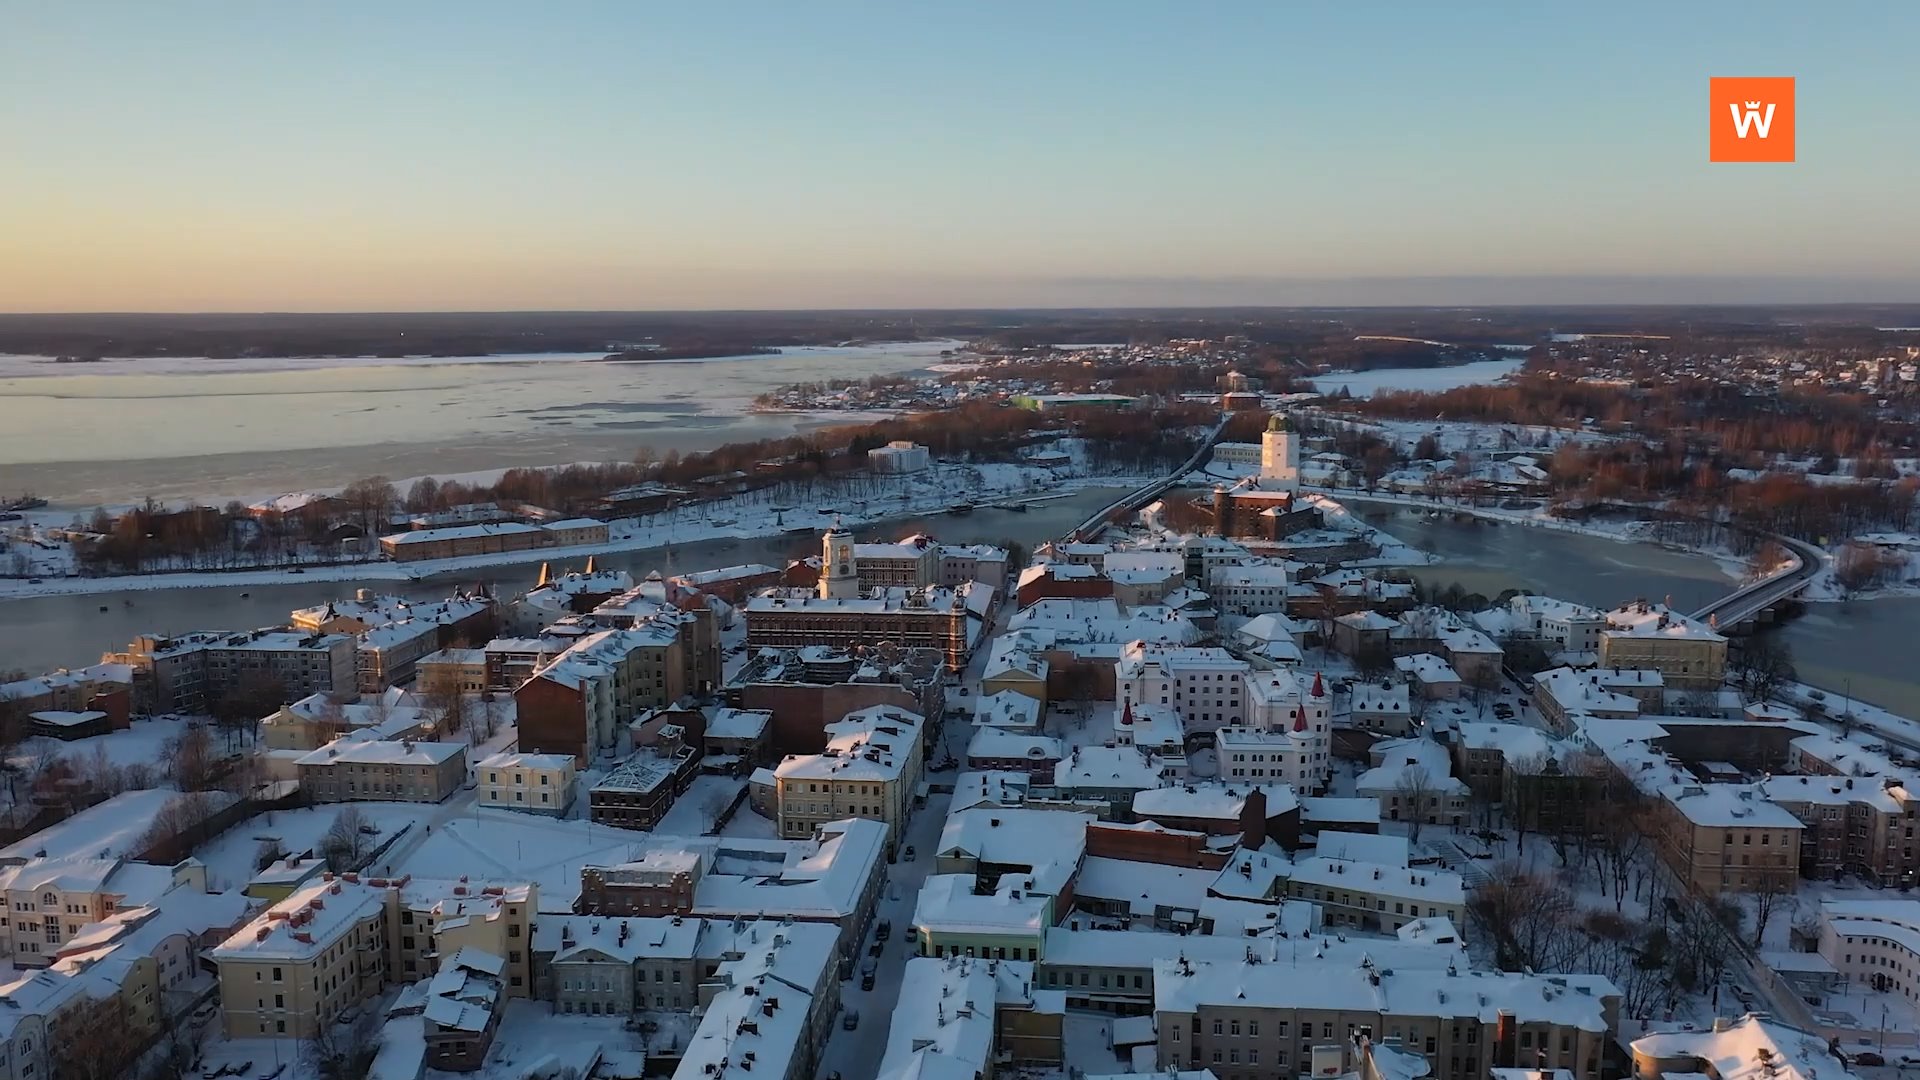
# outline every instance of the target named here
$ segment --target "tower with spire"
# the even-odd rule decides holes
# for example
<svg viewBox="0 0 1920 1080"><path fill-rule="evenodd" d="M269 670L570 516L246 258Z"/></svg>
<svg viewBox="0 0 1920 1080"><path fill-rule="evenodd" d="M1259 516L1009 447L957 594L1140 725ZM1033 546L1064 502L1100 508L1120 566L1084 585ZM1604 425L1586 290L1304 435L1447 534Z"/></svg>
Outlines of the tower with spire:
<svg viewBox="0 0 1920 1080"><path fill-rule="evenodd" d="M823 534L822 565L818 585L818 595L823 599L854 599L860 596L858 569L852 534L837 522Z"/></svg>
<svg viewBox="0 0 1920 1080"><path fill-rule="evenodd" d="M1299 444L1286 414L1276 412L1270 417L1267 429L1262 435L1261 464L1259 480L1261 489L1297 493L1299 486Z"/></svg>

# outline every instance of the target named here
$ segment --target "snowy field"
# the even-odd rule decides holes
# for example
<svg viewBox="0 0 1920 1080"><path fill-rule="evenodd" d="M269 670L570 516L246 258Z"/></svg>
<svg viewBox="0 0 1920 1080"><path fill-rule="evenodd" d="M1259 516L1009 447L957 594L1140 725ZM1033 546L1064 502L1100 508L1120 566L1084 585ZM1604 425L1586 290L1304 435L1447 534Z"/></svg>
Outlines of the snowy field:
<svg viewBox="0 0 1920 1080"><path fill-rule="evenodd" d="M476 808L437 827L397 861L393 872L452 879L466 874L477 879L534 882L539 888L542 907L568 907L579 892L581 868L586 865L609 865L631 861L653 834L595 825L586 820L561 820L507 811Z"/></svg>
<svg viewBox="0 0 1920 1080"><path fill-rule="evenodd" d="M1320 376L1312 380L1315 390L1323 394L1337 394L1344 388L1354 397L1371 397L1378 393L1394 391L1440 391L1463 386L1498 382L1519 369L1525 361L1514 359L1486 361L1446 367L1406 369L1385 369Z"/></svg>
<svg viewBox="0 0 1920 1080"><path fill-rule="evenodd" d="M701 775L694 780L687 790L675 802L661 822L657 832L670 835L707 835L712 832L714 823L746 786L745 779L716 775ZM740 813L753 814L751 810L743 806Z"/></svg>
<svg viewBox="0 0 1920 1080"><path fill-rule="evenodd" d="M275 840L289 853L298 854L316 850L345 805L357 807L366 823L380 832L367 838L369 848L385 842L403 829L420 826L441 807L433 804L378 802L359 802L270 812L252 818L202 846L194 855L208 866L210 883L216 891L243 888L256 872L256 861L264 844Z"/></svg>

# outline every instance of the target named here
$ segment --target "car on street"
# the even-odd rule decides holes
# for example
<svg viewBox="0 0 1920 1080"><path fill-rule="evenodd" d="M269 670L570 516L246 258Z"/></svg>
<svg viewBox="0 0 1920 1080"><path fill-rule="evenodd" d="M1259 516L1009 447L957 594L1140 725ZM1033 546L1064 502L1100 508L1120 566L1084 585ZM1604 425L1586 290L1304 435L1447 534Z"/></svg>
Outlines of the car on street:
<svg viewBox="0 0 1920 1080"><path fill-rule="evenodd" d="M847 1030L853 1030L857 1028L859 1023L859 1014L857 1010L849 1009L844 1012L842 1022L842 1027Z"/></svg>
<svg viewBox="0 0 1920 1080"><path fill-rule="evenodd" d="M891 936L892 928L890 920L881 920L878 924L876 930L876 938L878 942L886 942Z"/></svg>
<svg viewBox="0 0 1920 1080"><path fill-rule="evenodd" d="M1887 1063L1881 1054L1870 1051L1863 1051L1852 1056L1851 1064L1861 1066L1883 1066Z"/></svg>
<svg viewBox="0 0 1920 1080"><path fill-rule="evenodd" d="M913 845L907 845L904 849L903 856L906 861L911 862L915 860L916 856L916 851Z"/></svg>

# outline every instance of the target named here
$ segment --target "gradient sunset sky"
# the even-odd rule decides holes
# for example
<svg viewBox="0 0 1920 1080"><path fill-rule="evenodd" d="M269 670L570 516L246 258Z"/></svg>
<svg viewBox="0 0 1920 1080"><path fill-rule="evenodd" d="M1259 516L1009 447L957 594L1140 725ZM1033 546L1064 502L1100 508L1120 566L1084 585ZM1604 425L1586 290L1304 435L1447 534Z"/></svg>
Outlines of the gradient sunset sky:
<svg viewBox="0 0 1920 1080"><path fill-rule="evenodd" d="M0 1L0 311L407 310L1826 300L1920 298L1918 4L1908 3L1006 3L326 3ZM1713 74L1798 77L1798 162L1789 166L1707 163L1706 82Z"/></svg>

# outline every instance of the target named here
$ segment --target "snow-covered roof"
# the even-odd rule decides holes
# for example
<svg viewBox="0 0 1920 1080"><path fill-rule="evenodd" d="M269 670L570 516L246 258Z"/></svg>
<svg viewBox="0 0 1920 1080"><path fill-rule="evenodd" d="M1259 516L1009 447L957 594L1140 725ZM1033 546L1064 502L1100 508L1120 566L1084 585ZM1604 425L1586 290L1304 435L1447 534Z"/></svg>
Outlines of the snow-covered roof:
<svg viewBox="0 0 1920 1080"><path fill-rule="evenodd" d="M1155 787L1160 783L1161 765L1139 749L1131 746L1089 746L1075 748L1055 765L1054 774L1055 785L1064 790L1082 790L1143 789Z"/></svg>
<svg viewBox="0 0 1920 1080"><path fill-rule="evenodd" d="M751 710L723 707L713 711L707 718L705 736L710 739L756 739L767 731L772 721L772 713L767 710Z"/></svg>
<svg viewBox="0 0 1920 1080"><path fill-rule="evenodd" d="M1611 636L1652 637L1671 639L1690 638L1699 640L1725 642L1725 638L1704 622L1695 620L1671 609L1664 604L1650 603L1629 603L1605 612L1606 626L1602 633Z"/></svg>
<svg viewBox="0 0 1920 1080"><path fill-rule="evenodd" d="M1598 1033L1608 1030L1603 999L1619 993L1606 978L1595 975L1532 975L1498 972L1429 970L1379 966L1373 962L1287 961L1194 963L1190 960L1161 960L1154 964L1155 1012L1192 1013L1204 1007L1302 1009L1391 1015L1471 1018L1490 1025L1509 1015L1519 1023L1548 1023Z"/></svg>
<svg viewBox="0 0 1920 1080"><path fill-rule="evenodd" d="M1254 784L1214 781L1155 788L1136 792L1132 804L1135 815L1146 817L1171 817L1238 821L1249 795L1257 790L1265 797L1266 816L1273 817L1295 809L1298 803L1293 789L1285 784Z"/></svg>
<svg viewBox="0 0 1920 1080"><path fill-rule="evenodd" d="M514 751L503 751L487 756L476 763L476 768L499 769L527 769L565 771L574 768L575 760L571 755L534 753Z"/></svg>
<svg viewBox="0 0 1920 1080"><path fill-rule="evenodd" d="M1693 1071L1712 1075L1719 1080L1809 1080L1854 1076L1830 1051L1826 1038L1750 1013L1736 1020L1716 1022L1710 1030L1653 1032L1631 1042L1634 1057L1657 1059L1691 1058L1703 1067ZM1668 1070L1669 1076L1680 1070Z"/></svg>
<svg viewBox="0 0 1920 1080"><path fill-rule="evenodd" d="M974 874L936 874L928 877L919 891L913 915L913 924L924 932L956 934L1024 935L1039 938L1049 924L1051 894L1027 886L1027 880L1011 875L1002 876L1000 887L990 894L977 894Z"/></svg>
<svg viewBox="0 0 1920 1080"><path fill-rule="evenodd" d="M1406 675L1427 684L1459 683L1461 678L1445 658L1430 652L1394 657L1395 669Z"/></svg>
<svg viewBox="0 0 1920 1080"><path fill-rule="evenodd" d="M1714 784L1691 783L1667 785L1661 788L1661 795L1693 824L1712 827L1767 828L1798 830L1804 826L1792 813L1766 800L1764 789L1752 784Z"/></svg>
<svg viewBox="0 0 1920 1080"><path fill-rule="evenodd" d="M265 910L210 952L214 960L258 960L281 959L297 962L309 961L336 944L340 935L384 909L389 889L338 878L311 882Z"/></svg>
<svg viewBox="0 0 1920 1080"><path fill-rule="evenodd" d="M298 766L327 766L349 764L409 766L437 766L465 754L469 744L462 742L441 742L406 740L357 739L347 736L335 740L296 759Z"/></svg>
<svg viewBox="0 0 1920 1080"><path fill-rule="evenodd" d="M1406 837L1395 834L1367 834L1343 831L1328 831L1320 834L1314 851L1315 855L1327 858L1371 863L1402 868L1408 867L1412 848Z"/></svg>
<svg viewBox="0 0 1920 1080"><path fill-rule="evenodd" d="M427 529L391 534L380 538L383 544L406 546L428 543L495 536L537 534L544 530L539 526L516 522L488 523Z"/></svg>

